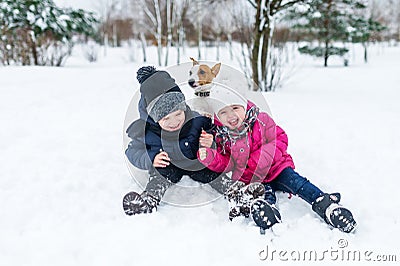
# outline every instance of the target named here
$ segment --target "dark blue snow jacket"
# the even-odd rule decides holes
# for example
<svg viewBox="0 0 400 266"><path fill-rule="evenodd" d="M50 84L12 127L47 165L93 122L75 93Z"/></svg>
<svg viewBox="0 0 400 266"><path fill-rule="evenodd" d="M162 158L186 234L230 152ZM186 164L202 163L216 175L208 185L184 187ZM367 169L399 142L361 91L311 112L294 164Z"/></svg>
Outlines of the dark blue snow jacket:
<svg viewBox="0 0 400 266"><path fill-rule="evenodd" d="M191 110L188 105L185 114L185 123L179 132L169 132L162 130L158 123L154 122L154 120L145 113L146 108L143 106L144 102L140 100L139 107L140 118L131 124L126 131L131 140L125 153L130 162L137 168L145 170L151 170L155 156L162 151L168 152L172 164L180 168L192 171L196 171L205 168L197 159L197 152L199 148L199 139L202 128L206 131L210 131L212 127L212 123L211 119L200 115L196 112Z"/></svg>

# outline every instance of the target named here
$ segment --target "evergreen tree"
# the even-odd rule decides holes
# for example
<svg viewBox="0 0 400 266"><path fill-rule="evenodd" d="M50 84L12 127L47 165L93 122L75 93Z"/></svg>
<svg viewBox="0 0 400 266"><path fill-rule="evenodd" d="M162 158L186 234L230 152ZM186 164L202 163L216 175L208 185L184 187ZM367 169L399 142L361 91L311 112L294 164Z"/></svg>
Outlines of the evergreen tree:
<svg viewBox="0 0 400 266"><path fill-rule="evenodd" d="M372 33L376 32L380 32L386 28L378 22L372 19L373 18L365 19L363 17L359 17L351 22L351 27L349 31L350 36L350 40L354 43L360 43L363 45L364 49L364 60L367 64L368 60L368 55L367 51L368 43L370 40Z"/></svg>
<svg viewBox="0 0 400 266"><path fill-rule="evenodd" d="M363 23L364 19L361 15L356 15L358 11L366 9L366 0L312 0L304 7L293 9L288 16L289 19L296 21L295 27L302 32L309 41L318 41L318 46L308 45L299 48L300 52L324 58L324 67L328 66L328 58L334 55L343 56L348 52L348 48L336 46L335 43L340 42L348 42L351 38L361 32L366 30Z"/></svg>
<svg viewBox="0 0 400 266"><path fill-rule="evenodd" d="M0 44L0 60L5 64L15 63L25 65L55 65L60 66L65 58L69 53L72 47L72 37L76 34L81 34L86 36L90 36L94 34L97 20L93 14L80 9L76 10L70 9L63 9L56 6L52 0L0 0L0 31L1 35Z"/></svg>

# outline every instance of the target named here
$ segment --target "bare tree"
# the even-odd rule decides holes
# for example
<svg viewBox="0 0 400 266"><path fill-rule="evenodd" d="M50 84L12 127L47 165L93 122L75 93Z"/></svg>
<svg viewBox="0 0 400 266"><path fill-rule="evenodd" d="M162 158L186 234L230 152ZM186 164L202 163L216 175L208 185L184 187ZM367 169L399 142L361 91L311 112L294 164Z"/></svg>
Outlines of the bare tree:
<svg viewBox="0 0 400 266"><path fill-rule="evenodd" d="M190 6L190 1L188 0L175 0L175 4L173 8L173 13L174 24L176 27L177 40L175 45L177 50L177 64L180 64L181 52L181 48L183 47L184 43L185 33L184 22L187 18L188 11Z"/></svg>
<svg viewBox="0 0 400 266"><path fill-rule="evenodd" d="M203 27L208 30L204 35L215 41L217 50L216 57L216 61L220 60L220 47L222 42L228 40L230 51L231 58L233 59L232 44L232 34L236 29L233 22L233 17L232 13L227 6L227 2L230 2L226 0L222 2L213 2L209 5L209 9L203 19Z"/></svg>
<svg viewBox="0 0 400 266"><path fill-rule="evenodd" d="M175 15L174 8L174 0L166 0L166 21L167 35L166 52L165 57L165 61L164 65L166 66L168 65L169 53L169 47L170 49L172 43L172 39L174 24L175 21L174 16Z"/></svg>
<svg viewBox="0 0 400 266"><path fill-rule="evenodd" d="M173 44L177 49L178 53L177 62L179 64L181 56L181 51L183 44L183 40L185 37L185 22L190 5L190 0L129 0L131 3L131 9L137 23L137 26L135 30L139 32L138 35L141 40L144 60L146 57L145 52L146 42L145 37L151 36L157 46L158 64L162 66L162 62L167 66L169 63L169 53Z"/></svg>
<svg viewBox="0 0 400 266"><path fill-rule="evenodd" d="M276 16L281 12L291 7L296 4L305 2L308 0L292 0L288 1L278 0L247 0L255 10L255 21L253 31L253 39L254 39L251 56L252 72L252 76L255 83L264 90L267 88L267 71L268 69L267 62L274 30Z"/></svg>
<svg viewBox="0 0 400 266"><path fill-rule="evenodd" d="M238 1L228 6L227 9L230 14L232 18L232 27L235 28L235 40L238 40L240 44L240 52L235 54L236 59L239 63L241 68L245 75L247 79L249 88L253 88L252 75L251 64L250 60L252 41L253 26L254 22L252 19L254 16L253 11L251 7L248 2L244 1Z"/></svg>
<svg viewBox="0 0 400 266"><path fill-rule="evenodd" d="M395 29L395 37L397 42L400 42L400 1L397 1L395 5L395 10L396 10L394 19Z"/></svg>
<svg viewBox="0 0 400 266"><path fill-rule="evenodd" d="M207 11L206 12L209 3L210 4L212 0L191 0L192 6L188 11L189 12L188 17L190 20L196 31L198 52L197 59L201 60L202 56L201 49L203 45L202 43L203 31L203 19Z"/></svg>
<svg viewBox="0 0 400 266"><path fill-rule="evenodd" d="M390 20L388 27L389 27L391 38L396 41L400 41L400 1L396 0L390 0L388 4L387 9L390 10L389 16Z"/></svg>
<svg viewBox="0 0 400 266"><path fill-rule="evenodd" d="M383 39L388 41L392 40L396 41L400 41L400 1L396 0L370 0L369 9L370 14L371 12L371 18L379 22L387 28L378 36L375 36L376 41L379 41Z"/></svg>
<svg viewBox="0 0 400 266"><path fill-rule="evenodd" d="M140 32L140 38L141 44L143 55L143 62L147 62L147 58L146 49L147 48L146 44L146 40L145 36L143 32Z"/></svg>
<svg viewBox="0 0 400 266"><path fill-rule="evenodd" d="M143 62L147 62L147 52L146 54L147 46L146 33L148 33L149 26L145 26L148 24L148 19L141 5L139 5L138 0L121 0L125 3L123 8L124 12L124 16L128 18L132 21L130 29L132 33L132 39L134 40L129 40L129 45L134 47L131 47L132 53L131 58L134 59L135 57L134 53L136 42L137 41L139 42L142 53L143 58Z"/></svg>
<svg viewBox="0 0 400 266"><path fill-rule="evenodd" d="M98 13L100 14L102 22L101 30L101 34L103 39L104 49L104 56L108 55L107 54L107 50L109 43L109 38L111 37L112 38L114 34L113 32L116 28L112 26L112 20L116 18L118 16L117 13L117 1L115 0L101 0L96 2L96 8Z"/></svg>
<svg viewBox="0 0 400 266"><path fill-rule="evenodd" d="M139 16L143 19L140 20L140 26L148 32L155 38L157 46L158 63L161 67L162 63L162 36L163 38L162 29L162 14L161 14L163 6L160 0L132 0L134 5L140 6Z"/></svg>

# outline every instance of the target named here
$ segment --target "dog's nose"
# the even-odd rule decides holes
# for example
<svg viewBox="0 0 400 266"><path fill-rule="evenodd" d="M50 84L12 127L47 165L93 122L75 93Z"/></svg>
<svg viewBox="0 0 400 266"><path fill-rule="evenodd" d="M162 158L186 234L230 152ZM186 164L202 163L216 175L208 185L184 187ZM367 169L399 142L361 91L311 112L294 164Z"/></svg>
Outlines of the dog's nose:
<svg viewBox="0 0 400 266"><path fill-rule="evenodd" d="M194 79L190 79L189 78L188 83L192 88L195 82L195 80Z"/></svg>

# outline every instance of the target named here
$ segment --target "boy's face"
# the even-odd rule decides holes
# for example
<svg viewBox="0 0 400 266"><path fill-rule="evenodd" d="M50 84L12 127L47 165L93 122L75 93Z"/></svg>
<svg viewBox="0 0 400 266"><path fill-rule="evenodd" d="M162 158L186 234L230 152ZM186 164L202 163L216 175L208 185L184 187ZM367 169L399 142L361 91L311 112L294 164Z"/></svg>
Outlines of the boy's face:
<svg viewBox="0 0 400 266"><path fill-rule="evenodd" d="M232 130L236 129L241 126L242 122L244 121L246 112L245 111L244 107L240 105L228 105L230 106L226 106L220 110L217 114L218 117L221 123L225 126Z"/></svg>
<svg viewBox="0 0 400 266"><path fill-rule="evenodd" d="M184 111L180 110L178 110L169 114L158 121L158 122L160 126L163 130L171 132L181 129L184 124L185 120L185 115Z"/></svg>

